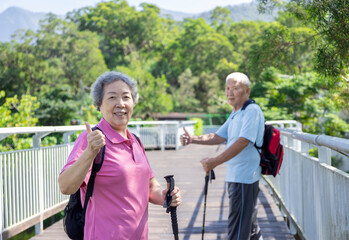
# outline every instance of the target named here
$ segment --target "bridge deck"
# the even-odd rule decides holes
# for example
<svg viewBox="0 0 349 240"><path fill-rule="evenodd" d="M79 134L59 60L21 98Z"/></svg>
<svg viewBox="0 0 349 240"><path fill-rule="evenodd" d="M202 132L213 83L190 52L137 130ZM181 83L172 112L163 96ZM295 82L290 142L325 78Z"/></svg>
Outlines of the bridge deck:
<svg viewBox="0 0 349 240"><path fill-rule="evenodd" d="M179 239L201 239L203 215L203 206L204 198L203 194L204 182L204 173L199 161L205 157L213 156L223 150L223 146L208 146L190 145L178 151L168 150L163 152L159 151L148 151L147 155L159 182L164 186L167 185L162 177L173 173L177 186L181 188L183 204L177 208L179 230ZM206 210L205 239L227 239L227 230L228 198L224 182L225 170L225 165L215 168L216 179L209 185ZM260 183L258 219L261 229L262 235L264 240L273 240L294 239L290 233L284 220L277 206L264 185ZM170 217L162 207L149 204L149 240L168 240L173 239ZM31 239L38 240L68 239L65 234L62 225L62 221L59 221L39 234Z"/></svg>

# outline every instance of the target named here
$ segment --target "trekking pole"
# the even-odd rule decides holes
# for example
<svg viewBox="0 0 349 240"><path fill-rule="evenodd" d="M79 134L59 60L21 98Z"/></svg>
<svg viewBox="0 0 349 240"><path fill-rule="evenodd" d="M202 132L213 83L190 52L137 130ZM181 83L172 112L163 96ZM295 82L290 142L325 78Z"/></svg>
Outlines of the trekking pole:
<svg viewBox="0 0 349 240"><path fill-rule="evenodd" d="M206 207L207 198L208 190L208 185L209 179L211 183L215 178L215 174L213 170L206 172L205 181L204 198L204 206L203 217L202 234L202 240L204 240L205 224Z"/></svg>
<svg viewBox="0 0 349 240"><path fill-rule="evenodd" d="M166 212L169 213L170 211L171 215L172 229L173 230L174 238L176 240L178 240L178 228L177 215L176 211L177 207L174 207L170 206L172 200L172 196L170 195L174 188L175 184L174 180L173 175L169 175L164 177L165 178L167 182L167 186L168 190L166 194L166 198L164 203L164 207L167 208Z"/></svg>

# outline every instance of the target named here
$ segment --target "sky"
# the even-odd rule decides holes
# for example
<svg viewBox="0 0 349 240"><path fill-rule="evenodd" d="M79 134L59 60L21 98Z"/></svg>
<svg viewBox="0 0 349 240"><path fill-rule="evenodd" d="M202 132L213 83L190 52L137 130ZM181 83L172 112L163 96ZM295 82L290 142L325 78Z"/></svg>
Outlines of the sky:
<svg viewBox="0 0 349 240"><path fill-rule="evenodd" d="M72 10L87 6L94 6L103 0L0 0L0 13L12 6L20 7L33 12L51 12L55 14L63 15ZM218 6L224 7L228 5L234 5L244 3L248 3L253 0L127 0L128 4L137 8L138 10L140 3L146 2L154 4L160 8L168 10L177 11L188 13L199 13L211 10Z"/></svg>

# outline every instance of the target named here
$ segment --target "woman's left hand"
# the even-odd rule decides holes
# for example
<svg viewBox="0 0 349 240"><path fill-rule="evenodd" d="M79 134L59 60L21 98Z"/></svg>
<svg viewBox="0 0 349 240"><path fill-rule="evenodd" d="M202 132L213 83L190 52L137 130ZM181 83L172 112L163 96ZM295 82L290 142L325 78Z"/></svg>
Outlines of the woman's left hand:
<svg viewBox="0 0 349 240"><path fill-rule="evenodd" d="M172 198L171 205L169 206L175 207L180 205L181 203L181 193L178 187L175 186L173 191L171 193ZM167 197L166 196L166 192L167 194L168 189L164 189L163 192L163 196Z"/></svg>

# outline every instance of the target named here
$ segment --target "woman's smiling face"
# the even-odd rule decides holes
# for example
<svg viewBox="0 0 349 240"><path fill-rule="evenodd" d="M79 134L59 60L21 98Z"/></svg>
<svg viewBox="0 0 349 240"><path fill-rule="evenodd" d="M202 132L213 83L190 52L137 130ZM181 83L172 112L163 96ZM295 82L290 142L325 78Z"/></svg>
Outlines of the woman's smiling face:
<svg viewBox="0 0 349 240"><path fill-rule="evenodd" d="M100 106L100 110L102 114L104 119L109 123L111 127L123 136L126 137L126 129L133 112L134 102L131 93L131 89L126 83L121 80L117 80L104 86L104 92L102 101L102 105Z"/></svg>

